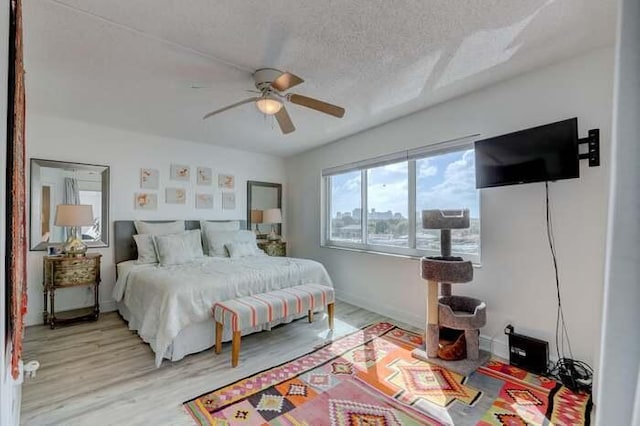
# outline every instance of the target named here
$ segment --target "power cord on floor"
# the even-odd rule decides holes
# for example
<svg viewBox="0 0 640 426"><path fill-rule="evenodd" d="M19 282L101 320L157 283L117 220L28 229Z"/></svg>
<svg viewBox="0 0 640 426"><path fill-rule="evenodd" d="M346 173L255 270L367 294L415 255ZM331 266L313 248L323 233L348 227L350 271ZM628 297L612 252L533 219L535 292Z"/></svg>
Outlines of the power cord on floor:
<svg viewBox="0 0 640 426"><path fill-rule="evenodd" d="M575 392L591 392L593 376L593 369L586 363L573 359L573 355L567 327L564 316L561 297L558 267L550 208L549 183L545 181L546 207L546 219L547 235L554 266L557 300L556 326L555 337L556 348L558 361L550 367L547 373L550 376L558 380L565 386ZM565 345L569 353L569 357L565 357Z"/></svg>

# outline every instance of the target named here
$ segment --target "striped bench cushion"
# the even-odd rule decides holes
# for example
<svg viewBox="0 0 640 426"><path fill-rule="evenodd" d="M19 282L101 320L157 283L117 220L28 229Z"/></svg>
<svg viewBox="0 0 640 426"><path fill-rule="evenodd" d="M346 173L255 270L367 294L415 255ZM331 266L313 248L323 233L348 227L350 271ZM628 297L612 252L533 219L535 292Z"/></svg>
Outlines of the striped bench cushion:
<svg viewBox="0 0 640 426"><path fill-rule="evenodd" d="M335 296L333 288L317 284L307 284L278 290L265 293L215 303L213 307L213 316L216 322L227 324L231 324L232 331L239 331L287 317L293 315L298 315L335 302Z"/></svg>

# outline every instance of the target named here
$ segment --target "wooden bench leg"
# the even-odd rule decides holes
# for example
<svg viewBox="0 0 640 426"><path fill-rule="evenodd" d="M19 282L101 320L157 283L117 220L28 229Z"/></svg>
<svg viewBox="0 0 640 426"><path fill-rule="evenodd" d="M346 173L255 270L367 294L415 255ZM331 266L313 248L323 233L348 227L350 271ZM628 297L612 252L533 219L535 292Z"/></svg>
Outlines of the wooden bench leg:
<svg viewBox="0 0 640 426"><path fill-rule="evenodd" d="M311 323L312 323L314 318L314 314L312 310L309 310L308 313L308 322Z"/></svg>
<svg viewBox="0 0 640 426"><path fill-rule="evenodd" d="M223 328L223 324L219 322L216 322L215 341L215 351L216 355L221 353L222 343Z"/></svg>
<svg viewBox="0 0 640 426"><path fill-rule="evenodd" d="M238 365L240 348L241 336L241 332L239 331L235 331L233 332L232 343L232 367L236 367Z"/></svg>
<svg viewBox="0 0 640 426"><path fill-rule="evenodd" d="M327 305L328 319L329 323L329 327L332 331L334 328L334 303L331 303Z"/></svg>

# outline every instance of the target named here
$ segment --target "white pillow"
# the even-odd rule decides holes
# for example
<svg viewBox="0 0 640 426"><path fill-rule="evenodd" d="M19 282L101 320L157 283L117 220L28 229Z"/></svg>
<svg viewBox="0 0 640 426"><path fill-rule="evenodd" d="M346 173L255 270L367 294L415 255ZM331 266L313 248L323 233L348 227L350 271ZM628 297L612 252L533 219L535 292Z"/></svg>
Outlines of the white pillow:
<svg viewBox="0 0 640 426"><path fill-rule="evenodd" d="M162 223L153 223L141 221L135 221L134 224L138 234L163 235L181 233L185 231L185 223L183 219L178 221Z"/></svg>
<svg viewBox="0 0 640 426"><path fill-rule="evenodd" d="M161 266L180 265L184 263L187 263L193 260L191 251L189 250L188 241L189 238L186 233L184 234L157 235L152 238L156 244L156 251L158 254L158 261Z"/></svg>
<svg viewBox="0 0 640 426"><path fill-rule="evenodd" d="M180 236L183 238L186 248L190 255L191 259L195 259L204 257L202 242L201 231L199 229L187 231L181 234L175 234L176 236Z"/></svg>
<svg viewBox="0 0 640 426"><path fill-rule="evenodd" d="M207 232L234 231L240 230L240 221L232 221L214 222L202 220L200 223L200 228L202 232L202 241L204 249L204 254L209 256L209 243L207 239Z"/></svg>
<svg viewBox="0 0 640 426"><path fill-rule="evenodd" d="M237 258L256 255L256 244L249 242L233 242L228 244L224 244L231 258Z"/></svg>
<svg viewBox="0 0 640 426"><path fill-rule="evenodd" d="M137 247L138 256L137 263L142 264L152 264L158 262L153 236L148 234L138 234L133 236Z"/></svg>
<svg viewBox="0 0 640 426"><path fill-rule="evenodd" d="M202 220L204 221L200 221L200 226L203 231L208 229L216 231L231 231L240 230L240 221L230 221L216 222L206 221Z"/></svg>
<svg viewBox="0 0 640 426"><path fill-rule="evenodd" d="M255 233L248 230L226 231L213 231L209 230L206 234L206 239L208 243L208 248L209 256L218 257L228 257L227 248L226 250L225 245L235 243L248 243L257 249L256 238Z"/></svg>

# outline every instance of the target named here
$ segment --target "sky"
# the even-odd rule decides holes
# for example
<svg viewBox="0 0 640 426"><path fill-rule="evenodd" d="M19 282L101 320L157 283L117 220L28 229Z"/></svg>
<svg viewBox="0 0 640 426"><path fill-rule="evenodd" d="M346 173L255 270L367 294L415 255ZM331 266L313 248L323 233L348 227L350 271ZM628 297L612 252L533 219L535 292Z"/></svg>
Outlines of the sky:
<svg viewBox="0 0 640 426"><path fill-rule="evenodd" d="M418 211L429 208L451 209L470 208L471 217L479 217L478 193L475 187L474 151L470 150L453 152L423 159L416 161L417 175L417 189L416 200ZM407 211L408 199L408 176L407 163L403 162L368 170L368 208L383 212L389 210L402 213L403 217L408 217ZM332 176L332 218L338 212L350 212L355 208L360 207L360 171Z"/></svg>

